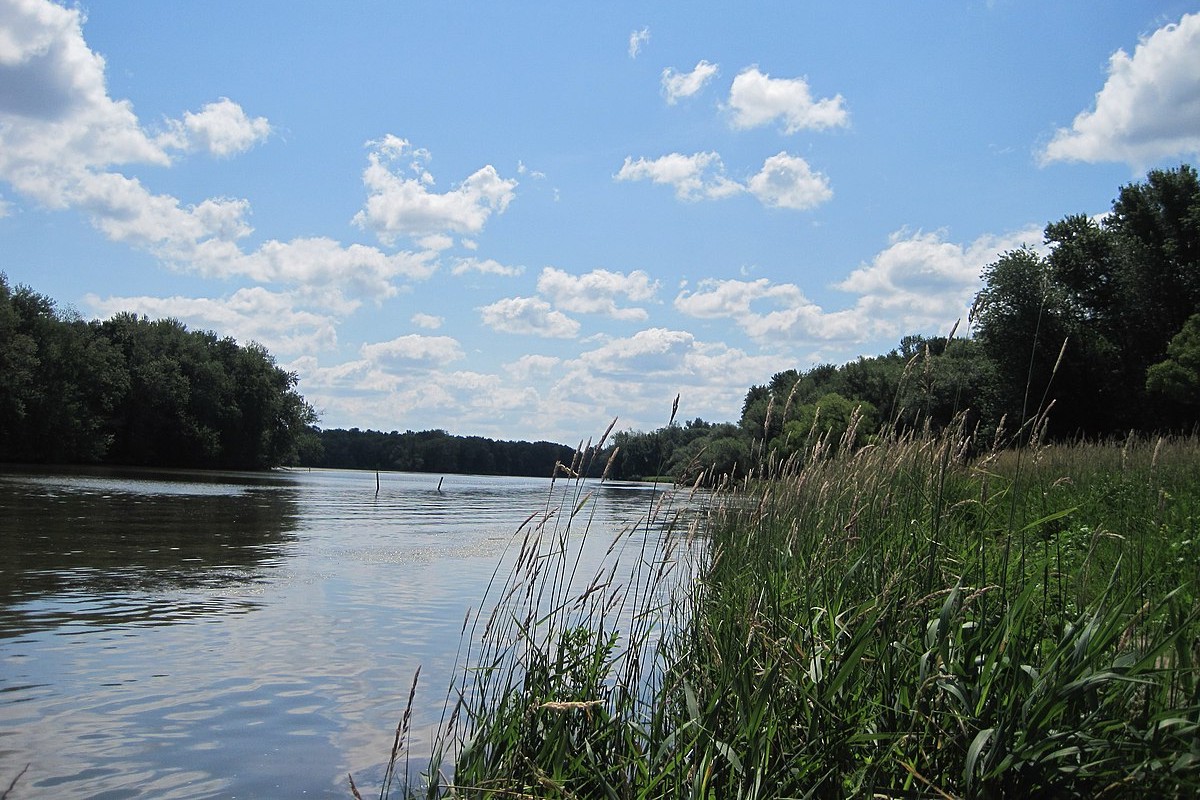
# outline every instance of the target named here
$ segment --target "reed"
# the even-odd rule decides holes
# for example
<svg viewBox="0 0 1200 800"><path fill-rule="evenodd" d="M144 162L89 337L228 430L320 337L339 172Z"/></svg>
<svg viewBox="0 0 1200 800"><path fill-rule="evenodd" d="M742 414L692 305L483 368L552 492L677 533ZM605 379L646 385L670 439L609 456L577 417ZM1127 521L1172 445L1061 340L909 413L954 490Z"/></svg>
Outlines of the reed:
<svg viewBox="0 0 1200 800"><path fill-rule="evenodd" d="M1200 791L1200 595L1200 442L1192 438L1042 446L1026 429L1023 448L981 450L962 425L940 433L892 434L855 449L853 427L840 443L813 434L800 453L782 461L765 451L751 476L696 500L682 490L611 541L600 569L582 575L580 554L590 539L592 483L581 478L603 446L582 445L543 509L529 517L479 613L465 626L461 675L450 693L437 758L419 788L427 797L732 798L811 797L1193 797Z"/></svg>

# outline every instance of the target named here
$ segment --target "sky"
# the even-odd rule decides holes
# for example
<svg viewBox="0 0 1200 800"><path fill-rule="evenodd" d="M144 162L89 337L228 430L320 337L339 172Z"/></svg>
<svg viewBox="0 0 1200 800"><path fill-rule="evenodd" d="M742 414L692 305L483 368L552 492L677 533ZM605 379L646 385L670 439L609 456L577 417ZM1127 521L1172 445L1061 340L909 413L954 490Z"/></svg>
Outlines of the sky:
<svg viewBox="0 0 1200 800"><path fill-rule="evenodd" d="M887 353L907 334L970 334L967 315L983 269L1009 249L1041 246L1044 225L1070 214L1103 214L1123 185L1200 157L1200 2L1041 0L715 3L709 2L190 2L0 0L0 271L91 320L129 311L264 345L320 414L322 427L449 431L455 434L574 443L616 429L652 430L666 424L677 395L680 419L736 421L747 389L779 372Z"/></svg>

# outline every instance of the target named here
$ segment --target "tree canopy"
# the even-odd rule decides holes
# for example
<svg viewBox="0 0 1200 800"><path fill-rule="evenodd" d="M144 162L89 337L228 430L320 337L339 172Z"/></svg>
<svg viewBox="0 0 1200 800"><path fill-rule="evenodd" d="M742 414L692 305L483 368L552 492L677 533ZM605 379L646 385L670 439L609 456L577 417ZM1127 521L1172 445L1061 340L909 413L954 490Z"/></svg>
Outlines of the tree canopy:
<svg viewBox="0 0 1200 800"><path fill-rule="evenodd" d="M294 462L303 448L312 442L316 414L296 390L297 376L277 366L272 356L258 344L243 345L208 331L189 331L181 322L120 314L104 322L82 320L77 314L58 312L52 300L22 285L12 289L0 273L0 461L35 463L101 463L200 468L261 469Z"/></svg>

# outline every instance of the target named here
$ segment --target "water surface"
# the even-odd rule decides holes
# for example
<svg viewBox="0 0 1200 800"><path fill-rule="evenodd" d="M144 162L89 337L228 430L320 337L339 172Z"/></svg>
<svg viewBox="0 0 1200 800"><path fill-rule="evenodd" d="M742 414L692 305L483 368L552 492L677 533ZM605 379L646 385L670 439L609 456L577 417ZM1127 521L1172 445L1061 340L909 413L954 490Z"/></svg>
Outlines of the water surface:
<svg viewBox="0 0 1200 800"><path fill-rule="evenodd" d="M0 792L26 767L10 797L162 798L348 796L347 771L365 788L378 780L416 668L423 670L414 719L418 751L438 722L466 614L480 599L515 531L530 515L560 503L548 480L381 473L345 471L286 471L261 474L79 470L70 472L0 468ZM592 486L595 510L584 560L598 556L616 533L645 521L658 492L633 483ZM555 492L574 492L579 488L559 482Z"/></svg>

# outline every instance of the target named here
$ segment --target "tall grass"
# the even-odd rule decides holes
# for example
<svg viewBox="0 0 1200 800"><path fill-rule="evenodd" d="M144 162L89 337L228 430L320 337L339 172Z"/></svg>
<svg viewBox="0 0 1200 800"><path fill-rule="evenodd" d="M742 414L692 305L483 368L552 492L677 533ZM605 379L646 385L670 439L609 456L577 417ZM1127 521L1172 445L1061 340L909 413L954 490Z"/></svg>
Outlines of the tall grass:
<svg viewBox="0 0 1200 800"><path fill-rule="evenodd" d="M579 575L581 549L589 541L591 483L577 477L599 448L583 447L564 475L571 488L525 523L505 580L494 580L486 610L464 628L463 676L453 689L436 760L423 785L428 797L733 798L804 797L1193 797L1200 791L1200 595L1200 443L1195 438L1027 447L986 453L960 428L936 434L891 435L858 450L814 435L799 454L780 461L767 452L750 478L705 496L700 527L674 507L658 509L613 540L600 570Z"/></svg>

